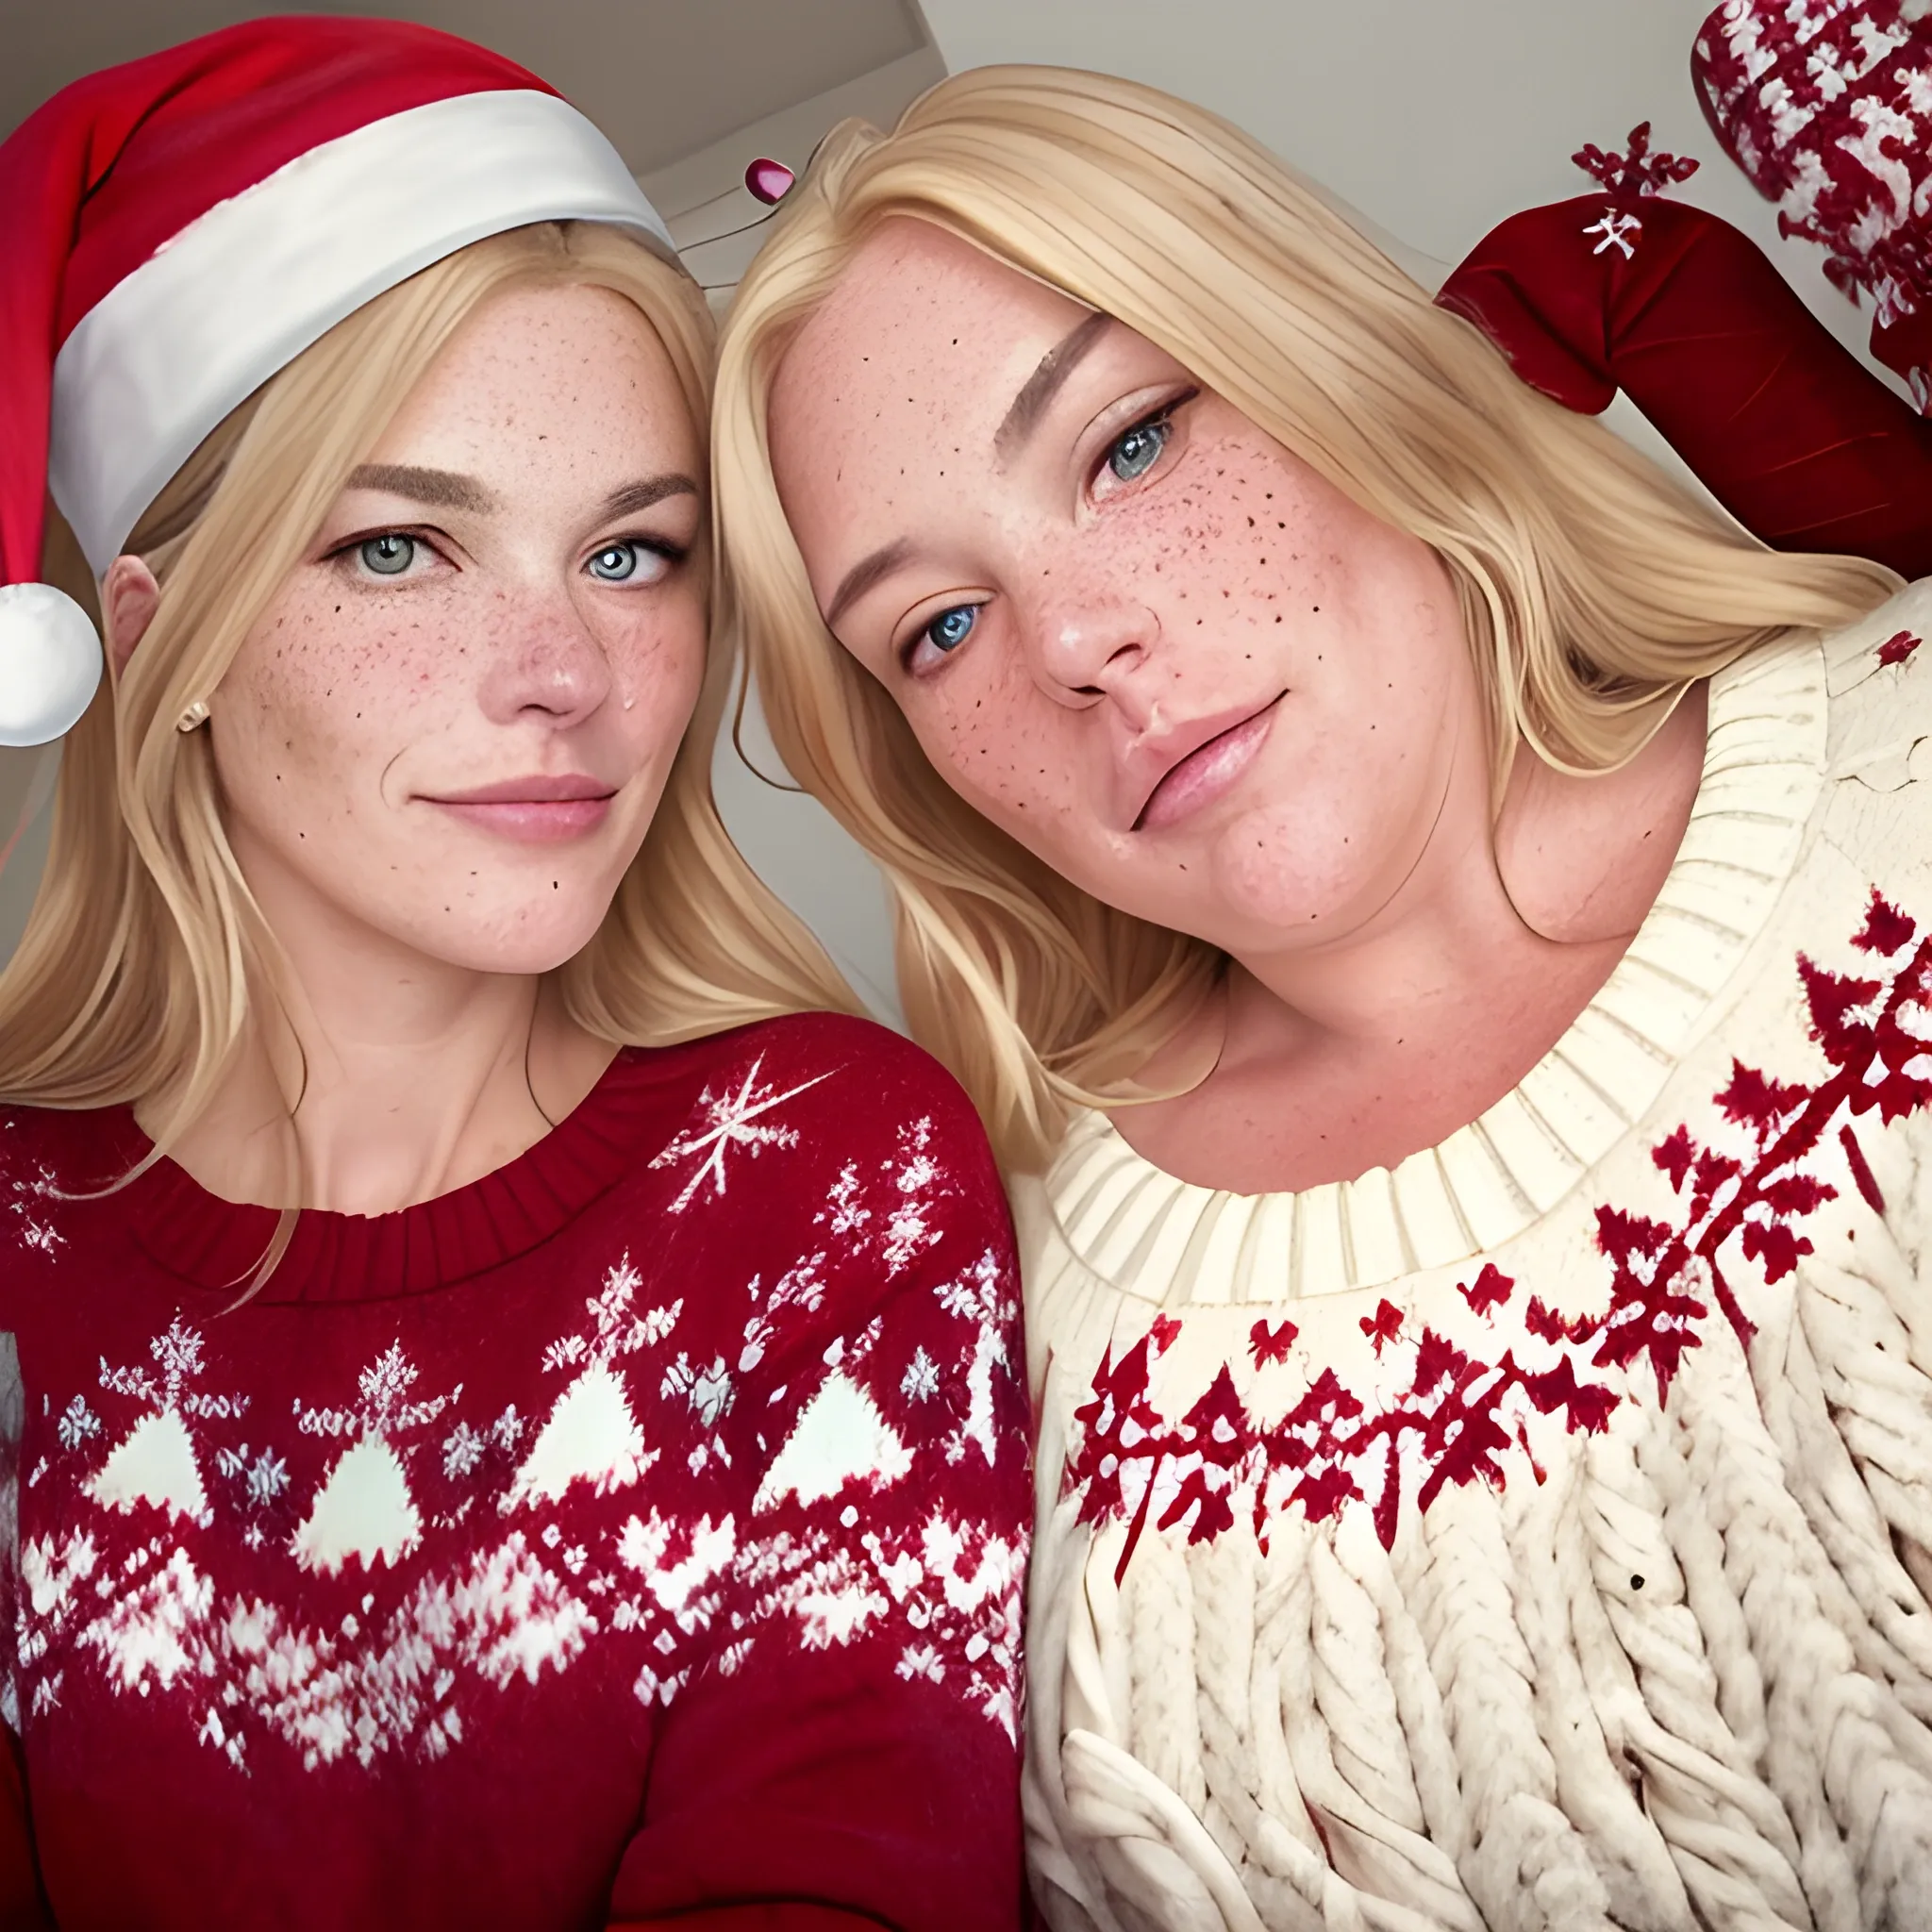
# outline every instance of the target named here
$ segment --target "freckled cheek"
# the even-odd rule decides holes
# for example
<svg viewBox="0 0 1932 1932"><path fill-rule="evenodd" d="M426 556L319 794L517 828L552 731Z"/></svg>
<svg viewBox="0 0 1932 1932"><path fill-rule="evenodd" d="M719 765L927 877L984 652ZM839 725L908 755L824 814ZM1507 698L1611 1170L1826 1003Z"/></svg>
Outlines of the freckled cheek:
<svg viewBox="0 0 1932 1932"><path fill-rule="evenodd" d="M327 804L350 804L364 787L355 775L367 765L378 774L430 708L446 708L452 667L468 657L472 644L456 626L428 621L354 623L331 608L316 613L295 613L252 638L224 684L225 753L232 787L253 783L270 791L310 783L333 793Z"/></svg>
<svg viewBox="0 0 1932 1932"><path fill-rule="evenodd" d="M1140 514L1121 516L1106 537L1114 573L1157 612L1166 640L1189 654L1175 659L1175 671L1197 678L1210 661L1220 663L1235 687L1250 675L1241 669L1307 635L1311 620L1319 625L1325 603L1331 615L1337 603L1326 558L1306 528L1296 528L1294 508L1267 493L1278 480L1264 470L1253 478L1223 475L1208 489L1178 490L1165 501L1149 494ZM1189 646L1211 652L1211 659L1194 654Z"/></svg>
<svg viewBox="0 0 1932 1932"><path fill-rule="evenodd" d="M708 665L708 625L701 607L652 612L649 617L607 634L603 644L611 672L609 712L633 745L641 762L653 762L673 755L700 695Z"/></svg>

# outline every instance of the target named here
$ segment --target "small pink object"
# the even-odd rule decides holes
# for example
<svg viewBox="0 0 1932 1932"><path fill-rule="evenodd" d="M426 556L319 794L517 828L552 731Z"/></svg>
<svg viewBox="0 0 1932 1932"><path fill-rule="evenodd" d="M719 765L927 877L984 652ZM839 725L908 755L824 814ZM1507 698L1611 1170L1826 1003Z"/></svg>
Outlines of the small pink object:
<svg viewBox="0 0 1932 1932"><path fill-rule="evenodd" d="M767 158L759 158L752 162L745 171L744 185L753 195L767 205L776 205L792 187L796 178L792 171L782 163Z"/></svg>
<svg viewBox="0 0 1932 1932"><path fill-rule="evenodd" d="M1910 631L1901 630L1880 644L1877 653L1878 662L1885 667L1904 663L1920 646L1922 640Z"/></svg>

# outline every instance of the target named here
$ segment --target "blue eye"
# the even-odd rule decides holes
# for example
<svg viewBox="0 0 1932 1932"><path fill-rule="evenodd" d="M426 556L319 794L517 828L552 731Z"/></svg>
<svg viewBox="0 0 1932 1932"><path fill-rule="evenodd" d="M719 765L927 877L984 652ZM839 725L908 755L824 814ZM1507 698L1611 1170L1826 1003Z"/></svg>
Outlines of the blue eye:
<svg viewBox="0 0 1932 1932"><path fill-rule="evenodd" d="M923 637L941 652L949 653L964 641L977 623L978 606L966 605L952 608L942 612L925 627Z"/></svg>
<svg viewBox="0 0 1932 1932"><path fill-rule="evenodd" d="M414 560L417 545L413 538L395 533L386 533L363 541L358 547L358 557L363 567L373 575L384 576L397 576L407 572Z"/></svg>
<svg viewBox="0 0 1932 1932"><path fill-rule="evenodd" d="M1159 458L1172 433L1172 424L1164 419L1138 425L1124 433L1112 445L1108 458L1108 467L1120 481L1131 482L1146 473Z"/></svg>

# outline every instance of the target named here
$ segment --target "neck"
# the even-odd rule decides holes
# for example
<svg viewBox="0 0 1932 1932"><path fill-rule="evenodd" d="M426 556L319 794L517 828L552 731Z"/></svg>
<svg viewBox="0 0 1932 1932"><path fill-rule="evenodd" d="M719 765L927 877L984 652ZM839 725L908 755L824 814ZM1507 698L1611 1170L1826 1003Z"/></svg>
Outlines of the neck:
<svg viewBox="0 0 1932 1932"><path fill-rule="evenodd" d="M1438 1142L1503 1097L1561 1036L1609 975L1660 891L1681 840L1701 778L1706 715L1701 686L1627 767L1586 779L1561 774L1526 753L1518 760L1501 815L1492 822L1486 787L1453 779L1419 858L1396 890L1347 934L1320 946L1244 948L1232 959L1224 997L1141 1075L1146 1086L1173 1090L1208 1060L1213 1072L1174 1101L1121 1109L1115 1122L1129 1141L1169 1171L1197 1183L1257 1192L1349 1178Z"/></svg>
<svg viewBox="0 0 1932 1932"><path fill-rule="evenodd" d="M242 866L288 964L275 987L251 987L255 1024L211 1103L168 1150L209 1191L231 1201L370 1215L395 1211L464 1185L517 1158L582 1100L608 1065L613 1050L569 1021L551 989L536 975L491 973L451 965L275 887L273 867L250 864Z"/></svg>

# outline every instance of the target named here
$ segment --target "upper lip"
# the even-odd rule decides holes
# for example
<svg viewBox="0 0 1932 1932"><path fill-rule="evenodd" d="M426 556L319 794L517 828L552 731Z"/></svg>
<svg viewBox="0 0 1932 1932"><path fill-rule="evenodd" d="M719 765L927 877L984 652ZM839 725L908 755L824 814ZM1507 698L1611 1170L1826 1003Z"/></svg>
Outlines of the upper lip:
<svg viewBox="0 0 1932 1932"><path fill-rule="evenodd" d="M613 796L618 787L580 773L555 775L538 774L510 778L468 790L421 794L431 802L457 804L549 803L602 799Z"/></svg>
<svg viewBox="0 0 1932 1932"><path fill-rule="evenodd" d="M1137 829L1154 793L1177 766L1211 741L1265 712L1286 695L1285 691L1260 702L1247 701L1241 705L1177 724L1158 732L1144 735L1132 743L1123 758L1123 775L1128 788L1128 824Z"/></svg>

